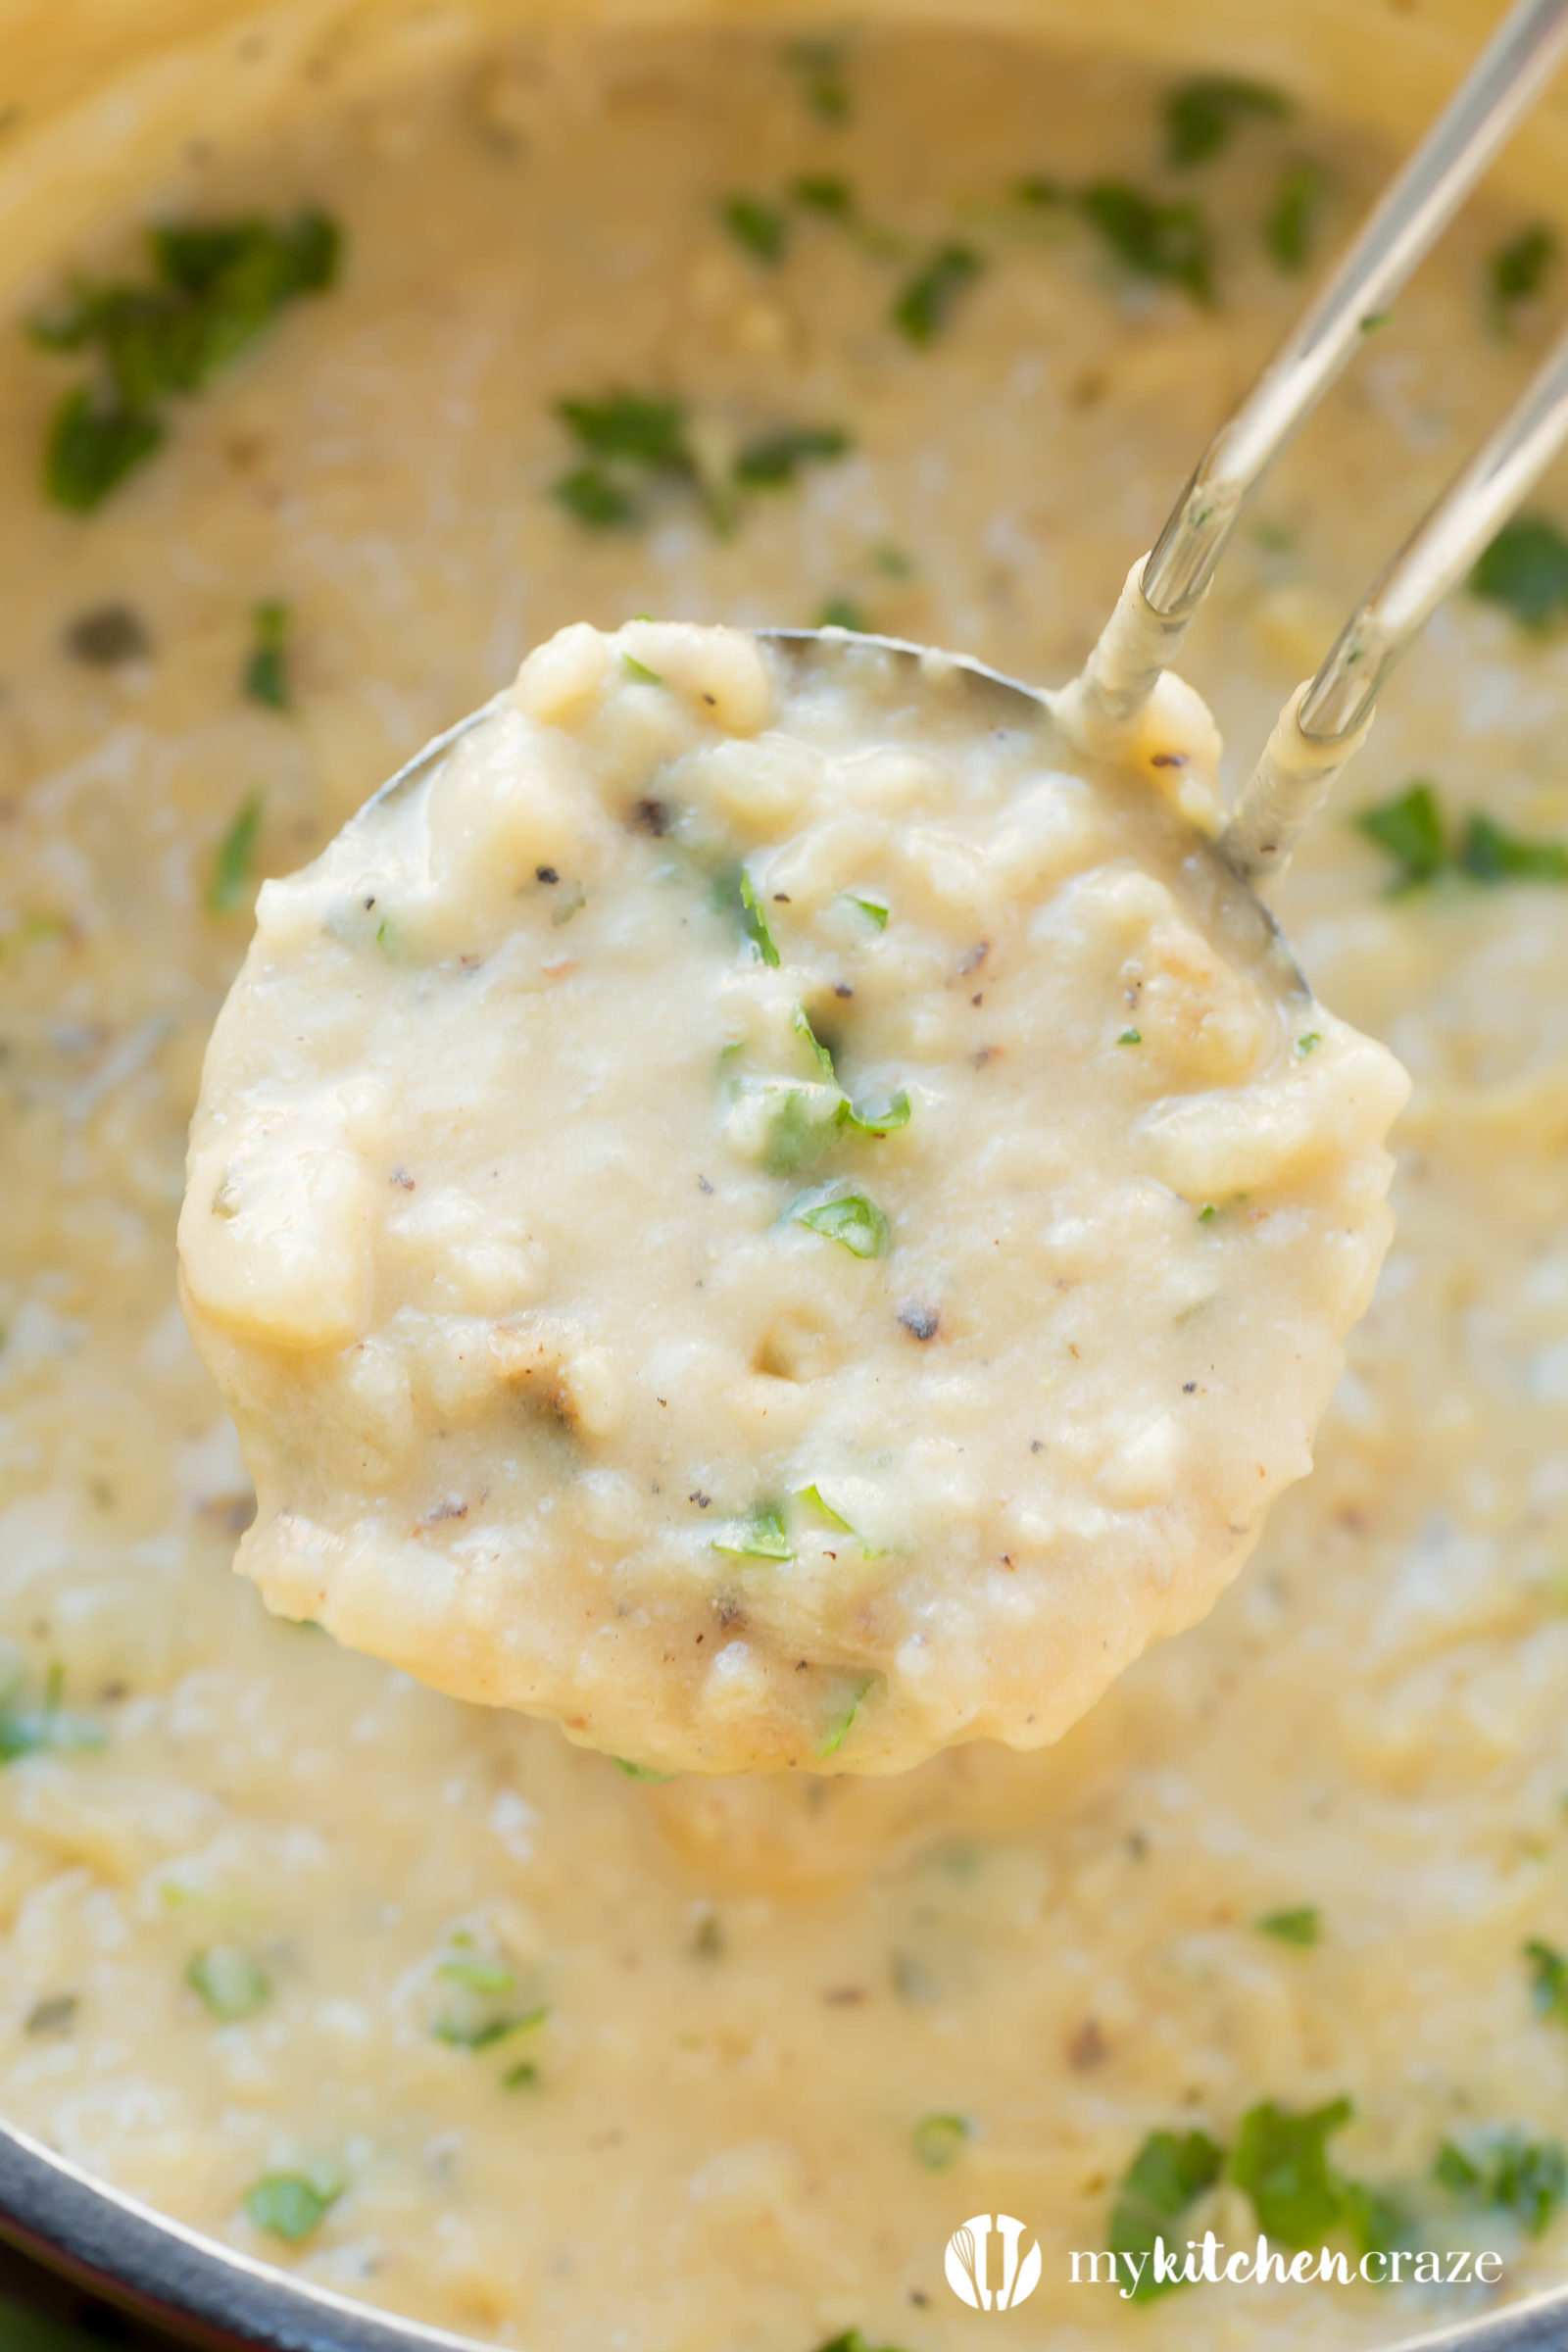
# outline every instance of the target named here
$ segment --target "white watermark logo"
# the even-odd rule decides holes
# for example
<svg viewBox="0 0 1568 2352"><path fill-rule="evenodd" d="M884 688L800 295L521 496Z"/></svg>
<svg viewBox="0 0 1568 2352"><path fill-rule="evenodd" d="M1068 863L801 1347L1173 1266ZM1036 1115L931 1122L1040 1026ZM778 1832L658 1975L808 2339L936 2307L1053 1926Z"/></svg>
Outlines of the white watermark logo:
<svg viewBox="0 0 1568 2352"><path fill-rule="evenodd" d="M1265 2233L1258 2236L1254 2250L1229 2250L1211 2230L1201 2239L1168 2247L1157 2234L1150 2250L1071 2252L1071 2283L1112 2284L1123 2300L1136 2300L1182 2284L1257 2283L1303 2285L1313 2282L1444 2285L1495 2284L1502 2277L1503 2257L1497 2250L1397 2248L1368 2251L1358 2259L1325 2246L1287 2253L1272 2247ZM954 2278L950 2241L948 2278Z"/></svg>
<svg viewBox="0 0 1568 2352"><path fill-rule="evenodd" d="M961 2224L949 2238L945 2258L946 2277L954 2293L972 2310L1001 2311L1011 2309L1025 2301L1039 2283L1042 2270L1042 2255L1038 2240L1032 2237L1025 2251L1020 2251L1026 2225L1009 2215L978 2215Z"/></svg>

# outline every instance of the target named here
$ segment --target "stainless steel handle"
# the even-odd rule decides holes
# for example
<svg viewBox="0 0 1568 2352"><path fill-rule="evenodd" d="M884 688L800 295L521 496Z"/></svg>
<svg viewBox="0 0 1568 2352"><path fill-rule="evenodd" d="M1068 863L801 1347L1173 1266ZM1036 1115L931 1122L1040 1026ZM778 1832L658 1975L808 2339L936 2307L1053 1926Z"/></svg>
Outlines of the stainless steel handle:
<svg viewBox="0 0 1568 2352"><path fill-rule="evenodd" d="M1365 323L1383 311L1439 236L1554 69L1568 44L1568 0L1518 0L1449 104L1376 207L1344 258L1240 407L1214 436L1144 564L1133 575L1078 684L1078 693L1095 716L1123 720L1135 713L1179 646L1252 491L1364 339Z"/></svg>
<svg viewBox="0 0 1568 2352"><path fill-rule="evenodd" d="M1221 846L1233 865L1251 879L1282 870L1300 833L1322 806L1337 776L1367 731L1379 692L1443 597L1461 579L1568 437L1568 338L1564 335L1500 425L1441 495L1364 598L1313 677L1291 698L1251 778L1240 796Z"/></svg>

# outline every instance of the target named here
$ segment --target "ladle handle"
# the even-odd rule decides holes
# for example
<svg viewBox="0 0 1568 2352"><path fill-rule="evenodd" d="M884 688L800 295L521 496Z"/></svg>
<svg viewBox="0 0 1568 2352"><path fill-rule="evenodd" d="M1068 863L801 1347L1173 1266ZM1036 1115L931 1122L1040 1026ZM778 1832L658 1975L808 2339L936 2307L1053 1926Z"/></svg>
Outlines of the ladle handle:
<svg viewBox="0 0 1568 2352"><path fill-rule="evenodd" d="M1077 690L1090 710L1103 719L1127 719L1139 709L1181 642L1250 495L1445 227L1555 68L1568 44L1568 0L1518 0L1452 99L1385 194L1333 272L1238 409L1214 436L1087 664Z"/></svg>
<svg viewBox="0 0 1568 2352"><path fill-rule="evenodd" d="M1363 599L1313 678L1296 692L1281 716L1257 768L1239 798L1221 846L1235 867L1253 880L1282 871L1301 831L1321 808L1337 775L1364 738L1382 686L1442 600L1466 573L1568 438L1568 338L1565 334L1490 438L1444 491Z"/></svg>

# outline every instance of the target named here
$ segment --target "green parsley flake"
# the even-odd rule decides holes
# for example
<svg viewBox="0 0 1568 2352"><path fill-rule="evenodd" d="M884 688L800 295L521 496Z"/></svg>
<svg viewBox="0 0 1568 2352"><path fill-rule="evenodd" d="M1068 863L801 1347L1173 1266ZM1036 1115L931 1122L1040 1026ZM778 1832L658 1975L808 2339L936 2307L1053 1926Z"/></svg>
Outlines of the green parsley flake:
<svg viewBox="0 0 1568 2352"><path fill-rule="evenodd" d="M1281 270L1293 274L1305 269L1311 260L1328 184L1327 176L1322 168L1311 160L1299 160L1287 168L1279 183L1273 203L1265 219L1263 233L1264 248Z"/></svg>
<svg viewBox="0 0 1568 2352"><path fill-rule="evenodd" d="M324 2183L302 2173L281 2173L265 2176L250 2188L242 2203L254 2227L290 2244L302 2242L316 2230L342 2193L341 2186Z"/></svg>
<svg viewBox="0 0 1568 2352"><path fill-rule="evenodd" d="M851 1523L824 1498L818 1486L813 1484L799 1491L798 1498L819 1513L837 1531L849 1534L857 1533Z"/></svg>
<svg viewBox="0 0 1568 2352"><path fill-rule="evenodd" d="M911 343L923 347L932 343L946 326L962 292L979 276L985 265L979 253L967 244L952 243L940 247L906 284L896 299L891 312L892 324Z"/></svg>
<svg viewBox="0 0 1568 2352"><path fill-rule="evenodd" d="M257 792L248 798L219 845L205 900L208 910L217 915L225 915L243 906L248 895L264 808L264 796Z"/></svg>
<svg viewBox="0 0 1568 2352"><path fill-rule="evenodd" d="M728 1556L782 1562L793 1560L794 1552L787 1531L781 1506L774 1504L759 1505L748 1517L726 1522L710 1540L710 1548Z"/></svg>
<svg viewBox="0 0 1568 2352"><path fill-rule="evenodd" d="M911 2145L917 2161L928 2171L948 2170L960 2156L964 2144L972 2134L972 2128L966 2117L954 2113L934 2113L924 2117L914 2126L911 2135Z"/></svg>
<svg viewBox="0 0 1568 2352"><path fill-rule="evenodd" d="M1136 1028L1128 1028L1119 1034L1116 1040L1117 1046L1128 1047L1140 1046L1143 1042L1141 1032Z"/></svg>
<svg viewBox="0 0 1568 2352"><path fill-rule="evenodd" d="M1540 222L1529 225L1493 254L1488 265L1489 287L1495 315L1505 322L1512 307L1539 295L1557 261L1560 249L1558 237L1549 225Z"/></svg>
<svg viewBox="0 0 1568 2352"><path fill-rule="evenodd" d="M215 2018L224 2023L237 2023L256 2013L270 1998L271 1986L266 1975L251 1957L237 1946L217 1945L195 1953L185 1967L185 1981Z"/></svg>
<svg viewBox="0 0 1568 2352"><path fill-rule="evenodd" d="M787 1220L842 1247L862 1260L885 1256L892 1241L889 1222L882 1210L867 1197L835 1183L798 1197L784 1212Z"/></svg>
<svg viewBox="0 0 1568 2352"><path fill-rule="evenodd" d="M1264 2101L1246 2114L1229 2166L1229 2178L1250 2194L1260 2229L1284 2244L1297 2248L1318 2241L1346 2218L1343 2188L1328 2163L1327 2138L1350 2120L1353 2110L1350 2099L1342 2097L1310 2112L1296 2114Z"/></svg>
<svg viewBox="0 0 1568 2352"><path fill-rule="evenodd" d="M1476 597L1505 606L1531 633L1544 633L1557 620L1568 616L1568 536L1551 520L1540 515L1515 518L1504 526L1479 560L1470 576L1469 588Z"/></svg>
<svg viewBox="0 0 1568 2352"><path fill-rule="evenodd" d="M1221 75L1200 75L1186 81L1170 92L1165 101L1168 162L1179 170L1211 160L1229 144L1240 122L1248 117L1283 120L1293 112L1285 95L1267 85L1244 78Z"/></svg>
<svg viewBox="0 0 1568 2352"><path fill-rule="evenodd" d="M99 369L95 381L67 395L53 420L46 450L45 487L53 502L77 512L91 511L167 438L159 404L199 390L268 326L280 310L300 296L323 292L336 280L341 241L337 225L319 212L308 211L277 226L257 219L190 227L164 225L149 232L153 284L84 284L65 309L33 323L33 341L54 352L91 352Z"/></svg>
<svg viewBox="0 0 1568 2352"><path fill-rule="evenodd" d="M166 428L156 416L117 406L85 387L65 397L56 412L45 448L45 486L53 504L77 513L91 512L122 480L153 455L167 438Z"/></svg>
<svg viewBox="0 0 1568 2352"><path fill-rule="evenodd" d="M1214 301L1209 228L1200 210L1195 203L1160 203L1127 183L1106 181L1088 186L1079 200L1084 215L1119 262L1136 276L1179 286L1202 306Z"/></svg>
<svg viewBox="0 0 1568 2352"><path fill-rule="evenodd" d="M880 1110L857 1105L846 1099L840 1112L840 1123L852 1131L875 1137L883 1137L900 1131L908 1125L913 1110L907 1091L902 1088L897 1091L888 1104Z"/></svg>
<svg viewBox="0 0 1568 2352"><path fill-rule="evenodd" d="M1433 786L1425 780L1416 780L1400 794L1353 816L1354 826L1395 860L1399 870L1391 888L1398 893L1432 881L1448 861L1443 822Z"/></svg>
<svg viewBox="0 0 1568 2352"><path fill-rule="evenodd" d="M1315 1947L1321 1939L1321 1914L1315 1906L1298 1906L1260 1916L1252 1923L1257 1932L1284 1943L1302 1948Z"/></svg>
<svg viewBox="0 0 1568 2352"><path fill-rule="evenodd" d="M290 616L288 605L270 600L254 607L252 617L256 643L242 673L243 691L249 699L280 712L290 708L291 698L285 664L285 648Z"/></svg>
<svg viewBox="0 0 1568 2352"><path fill-rule="evenodd" d="M870 895L849 893L851 903L863 912L879 931L886 929L890 916L891 909L888 902Z"/></svg>
<svg viewBox="0 0 1568 2352"><path fill-rule="evenodd" d="M1470 880L1485 885L1516 880L1568 884L1568 845L1558 842L1532 842L1507 830L1483 812L1472 812L1467 819L1456 858L1460 869Z"/></svg>
<svg viewBox="0 0 1568 2352"><path fill-rule="evenodd" d="M727 199L719 206L719 219L734 238L757 259L769 266L776 266L783 260L788 240L788 221L779 208L757 196L741 193Z"/></svg>
<svg viewBox="0 0 1568 2352"><path fill-rule="evenodd" d="M1322 1042L1321 1033L1309 1032L1298 1038L1297 1045L1298 1054L1304 1058L1312 1053Z"/></svg>
<svg viewBox="0 0 1568 2352"><path fill-rule="evenodd" d="M791 183L791 195L800 206L828 218L843 221L851 220L857 214L856 200L849 182L840 177L831 175L801 175Z"/></svg>
<svg viewBox="0 0 1568 2352"><path fill-rule="evenodd" d="M1122 2178L1113 2200L1109 2222L1109 2245L1117 2257L1132 2255L1137 2278L1131 2300L1148 2302L1187 2282L1180 2278L1155 2279L1152 2262L1157 2237L1170 2244L1175 2227L1194 2201L1217 2180L1225 2160L1223 2149L1200 2130L1179 2135L1162 2130L1150 2134Z"/></svg>
<svg viewBox="0 0 1568 2352"><path fill-rule="evenodd" d="M845 456L852 448L851 436L840 428L823 426L790 426L744 446L735 463L734 477L737 485L748 488L785 488L794 483L804 464L835 461Z"/></svg>
<svg viewBox="0 0 1568 2352"><path fill-rule="evenodd" d="M587 528L602 530L634 528L641 518L639 507L629 492L600 466L590 466L569 470L555 481L550 494L572 517Z"/></svg>
<svg viewBox="0 0 1568 2352"><path fill-rule="evenodd" d="M1521 1948L1530 1973L1530 1987L1533 2006L1540 2016L1568 2027L1568 1956L1541 1939L1530 1939Z"/></svg>
<svg viewBox="0 0 1568 2352"><path fill-rule="evenodd" d="M1495 2133L1467 2152L1446 2139L1431 2170L1434 2180L1450 2192L1509 2213L1532 2238L1543 2236L1568 2191L1568 2156L1558 2141L1532 2141L1516 2129Z"/></svg>
<svg viewBox="0 0 1568 2352"><path fill-rule="evenodd" d="M739 878L739 898L745 931L757 957L767 966L777 968L780 963L780 954L771 934L766 915L750 873L743 868Z"/></svg>
<svg viewBox="0 0 1568 2352"><path fill-rule="evenodd" d="M663 1785L675 1776L656 1768L616 1756L611 1759L618 1771L632 1781L648 1785Z"/></svg>
<svg viewBox="0 0 1568 2352"><path fill-rule="evenodd" d="M437 1981L455 1984L474 1992L487 1995L507 1995L514 1989L514 1973L506 1963L476 1958L460 1957L442 1963L436 1970Z"/></svg>
<svg viewBox="0 0 1568 2352"><path fill-rule="evenodd" d="M687 437L686 412L682 403L663 396L617 390L602 398L567 397L556 402L556 414L577 442L587 461L557 479L551 490L558 503L587 527L599 529L632 528L645 517L640 493L660 482L691 483L697 480L697 467Z"/></svg>
<svg viewBox="0 0 1568 2352"><path fill-rule="evenodd" d="M62 1709L52 1702L39 1708L0 1705L0 1767L32 1754L53 1751L88 1751L101 1748L107 1743L103 1727L91 1717Z"/></svg>
<svg viewBox="0 0 1568 2352"><path fill-rule="evenodd" d="M1213 1203L1206 1203L1198 1211L1196 1221L1200 1224L1206 1224L1214 1221L1217 1216L1217 1206Z"/></svg>
<svg viewBox="0 0 1568 2352"><path fill-rule="evenodd" d="M836 628L858 634L873 634L873 624L864 608L853 598L843 595L835 595L826 601L818 610L812 626L819 629Z"/></svg>
<svg viewBox="0 0 1568 2352"><path fill-rule="evenodd" d="M801 1039L811 1066L820 1078L829 1084L836 1084L834 1064L831 1054L817 1039L804 1006L797 1004L792 1010L791 1025L793 1033Z"/></svg>
<svg viewBox="0 0 1568 2352"><path fill-rule="evenodd" d="M662 676L628 654L622 652L621 661L623 671L627 678L637 683L658 686L664 684Z"/></svg>
<svg viewBox="0 0 1568 2352"><path fill-rule="evenodd" d="M852 100L846 77L847 44L838 39L817 37L798 39L787 43L782 52L783 62L796 74L807 108L822 122L837 124L849 120L852 110Z"/></svg>
<svg viewBox="0 0 1568 2352"><path fill-rule="evenodd" d="M876 1679L873 1675L861 1680L838 1714L831 1721L813 1751L814 1758L820 1762L835 1754L842 1746L855 1722L861 1704Z"/></svg>

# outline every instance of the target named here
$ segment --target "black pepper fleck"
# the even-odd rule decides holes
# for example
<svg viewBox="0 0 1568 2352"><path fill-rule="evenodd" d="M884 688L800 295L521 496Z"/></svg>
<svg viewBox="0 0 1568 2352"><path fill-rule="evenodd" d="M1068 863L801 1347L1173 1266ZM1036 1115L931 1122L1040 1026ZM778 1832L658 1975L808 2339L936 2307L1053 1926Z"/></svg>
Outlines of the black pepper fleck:
<svg viewBox="0 0 1568 2352"><path fill-rule="evenodd" d="M898 1322L917 1341L923 1343L930 1341L940 1331L940 1309L917 1302L912 1302L898 1311Z"/></svg>

